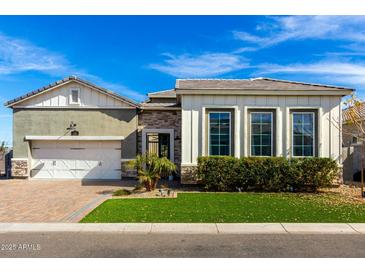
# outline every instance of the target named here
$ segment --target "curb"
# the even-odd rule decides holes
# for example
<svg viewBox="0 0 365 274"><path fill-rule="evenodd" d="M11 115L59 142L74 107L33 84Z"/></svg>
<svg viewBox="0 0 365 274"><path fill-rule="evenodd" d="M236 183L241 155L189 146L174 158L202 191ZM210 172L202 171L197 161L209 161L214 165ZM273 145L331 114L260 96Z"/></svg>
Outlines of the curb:
<svg viewBox="0 0 365 274"><path fill-rule="evenodd" d="M0 233L38 232L101 232L126 233L159 234L157 233L170 234L365 234L365 223L354 223L350 224L342 223L99 223L86 223L82 224L78 223L0 223Z"/></svg>

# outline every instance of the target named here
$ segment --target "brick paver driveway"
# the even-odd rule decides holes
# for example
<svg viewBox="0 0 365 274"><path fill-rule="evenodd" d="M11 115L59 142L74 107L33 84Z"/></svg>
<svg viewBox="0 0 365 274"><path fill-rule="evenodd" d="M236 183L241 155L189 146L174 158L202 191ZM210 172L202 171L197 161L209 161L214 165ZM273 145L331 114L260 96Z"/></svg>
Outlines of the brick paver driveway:
<svg viewBox="0 0 365 274"><path fill-rule="evenodd" d="M115 190L122 187L131 189L134 182L84 182L68 180L57 181L29 180L0 180L0 222L76 222L81 218L83 214L92 209L103 201Z"/></svg>

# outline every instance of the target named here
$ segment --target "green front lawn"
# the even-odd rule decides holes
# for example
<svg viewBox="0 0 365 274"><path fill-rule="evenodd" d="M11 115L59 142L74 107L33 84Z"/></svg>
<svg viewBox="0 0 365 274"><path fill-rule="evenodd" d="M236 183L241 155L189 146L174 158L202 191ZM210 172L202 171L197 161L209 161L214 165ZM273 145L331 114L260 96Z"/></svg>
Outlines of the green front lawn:
<svg viewBox="0 0 365 274"><path fill-rule="evenodd" d="M198 223L227 222L231 223L240 222L365 222L365 204L343 202L336 193L326 194L303 194L261 193L180 193L176 199L147 199L143 198L131 199L111 199L105 202L94 210L81 221L85 223L91 222L100 223L135 222L158 222L175 223L187 222Z"/></svg>

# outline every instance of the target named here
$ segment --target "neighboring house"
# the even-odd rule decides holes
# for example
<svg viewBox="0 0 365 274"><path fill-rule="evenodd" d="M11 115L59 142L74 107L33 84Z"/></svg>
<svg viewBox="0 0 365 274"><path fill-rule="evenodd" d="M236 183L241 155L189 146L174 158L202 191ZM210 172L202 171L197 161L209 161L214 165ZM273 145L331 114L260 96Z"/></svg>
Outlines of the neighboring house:
<svg viewBox="0 0 365 274"><path fill-rule="evenodd" d="M9 178L11 170L10 171L11 166L12 150L11 148L6 148L4 151L0 152L0 177L4 177Z"/></svg>
<svg viewBox="0 0 365 274"><path fill-rule="evenodd" d="M6 151L0 151L0 177L4 175L5 175L6 171Z"/></svg>
<svg viewBox="0 0 365 274"><path fill-rule="evenodd" d="M342 123L343 152L343 177L345 181L353 181L353 177L355 173L361 170L361 142L359 138L360 133L358 128L355 124L351 122L350 114L351 108L347 108L343 110ZM361 118L363 127L365 128L365 103L363 103L356 109L359 113L358 114Z"/></svg>
<svg viewBox="0 0 365 274"><path fill-rule="evenodd" d="M359 140L358 141L359 130L354 123L351 122L350 111L352 110L349 108L347 108L343 110L342 122L342 126L343 146L346 147L350 146L355 145L357 144ZM360 116L365 130L365 103L361 103L361 105L355 109L360 113L357 114Z"/></svg>
<svg viewBox="0 0 365 274"><path fill-rule="evenodd" d="M121 163L133 158L139 153L152 152L169 158L176 163L183 183L193 182L198 156L207 155L262 156L304 157L309 156L330 157L341 163L342 144L340 131L330 120L339 121L342 115L341 98L352 93L353 89L338 87L261 78L245 80L203 80L191 79L177 80L175 88L170 90L149 93L147 101L139 104L75 77L70 77L44 88L11 101L6 104L14 110L14 144L13 177L52 178L111 179L118 179L122 176ZM76 127L72 126L71 122L77 123Z"/></svg>

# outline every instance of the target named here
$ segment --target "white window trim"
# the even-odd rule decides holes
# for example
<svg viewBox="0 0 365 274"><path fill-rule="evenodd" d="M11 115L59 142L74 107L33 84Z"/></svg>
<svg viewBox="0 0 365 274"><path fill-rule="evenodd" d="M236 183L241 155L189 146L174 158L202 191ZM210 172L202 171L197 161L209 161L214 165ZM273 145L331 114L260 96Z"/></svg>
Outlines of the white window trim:
<svg viewBox="0 0 365 274"><path fill-rule="evenodd" d="M207 140L208 144L207 155L210 156L210 117L209 117L211 113L228 113L229 115L229 155L227 156L233 156L232 153L232 146L231 142L232 134L232 121L231 112L229 111L208 111L208 138ZM216 156L218 155L213 155ZM224 154L223 156L225 156Z"/></svg>
<svg viewBox="0 0 365 274"><path fill-rule="evenodd" d="M81 89L77 87L73 87L75 88L70 88L69 91L69 105L80 105ZM78 92L78 100L77 102L73 102L72 99L72 92L75 90L79 91Z"/></svg>
<svg viewBox="0 0 365 274"><path fill-rule="evenodd" d="M269 111L256 111L250 112L249 119L250 137L249 152L251 157L273 157L273 139L274 135L273 128L273 112L268 110ZM270 156L258 155L252 155L252 114L266 114L268 113L270 114L271 122L271 154Z"/></svg>
<svg viewBox="0 0 365 274"><path fill-rule="evenodd" d="M201 133L202 131L201 138L201 156L208 156L208 152L206 151L207 143L208 137L207 139L206 125L207 123L206 118L206 114L212 109L221 109L223 111L228 109L234 111L234 131L233 135L234 155L233 156L239 158L241 154L240 151L241 147L240 140L241 121L240 123L241 115L241 111L237 105L207 105L203 105L201 109L201 116L202 126ZM191 159L191 163L184 162L188 165L192 163L196 164L196 159ZM184 147L184 142L182 142L182 147Z"/></svg>
<svg viewBox="0 0 365 274"><path fill-rule="evenodd" d="M166 133L170 134L170 157L169 155L170 161L174 162L174 129L142 129L142 155L146 154L146 149L147 133Z"/></svg>
<svg viewBox="0 0 365 274"><path fill-rule="evenodd" d="M291 152L291 156L294 158L301 158L312 157L316 157L316 120L315 122L316 117L316 113L313 111L306 111L308 112L302 111L292 111L290 117L291 115L291 147L290 145ZM293 115L295 114L312 114L313 128L313 155L311 156L294 156L294 148L293 150L294 144L294 133L293 135L294 129L294 122Z"/></svg>

